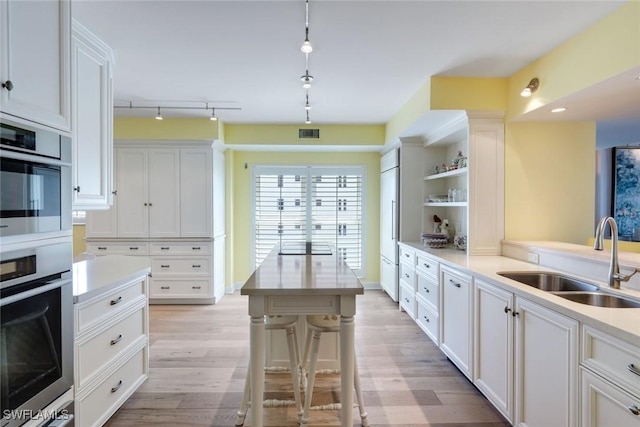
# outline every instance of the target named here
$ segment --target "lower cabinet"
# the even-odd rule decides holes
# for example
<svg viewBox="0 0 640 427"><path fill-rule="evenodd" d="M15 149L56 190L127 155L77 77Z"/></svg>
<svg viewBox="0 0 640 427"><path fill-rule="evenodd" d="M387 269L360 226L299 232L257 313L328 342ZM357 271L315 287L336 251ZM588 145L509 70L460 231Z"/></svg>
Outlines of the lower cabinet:
<svg viewBox="0 0 640 427"><path fill-rule="evenodd" d="M578 322L572 319L525 299L517 297L513 313L515 320L515 413L514 425L531 427L545 427L554 426L577 427L578 420Z"/></svg>
<svg viewBox="0 0 640 427"><path fill-rule="evenodd" d="M532 427L562 426L573 427L578 426L578 322L493 285L475 278L475 297L474 384L513 425Z"/></svg>
<svg viewBox="0 0 640 427"><path fill-rule="evenodd" d="M151 258L151 274L149 284L149 298L151 304L166 303L214 303L224 295L224 238L220 238L221 245L217 245L220 255L216 256L217 268L216 274L213 254L215 245L211 240L203 241L178 240L158 241L87 241L87 251L99 255L117 254L122 255L147 256ZM214 282L217 286L214 290Z"/></svg>
<svg viewBox="0 0 640 427"><path fill-rule="evenodd" d="M86 427L102 426L148 376L148 321L147 276L143 275L93 298L74 304L74 377L75 399L75 425Z"/></svg>
<svg viewBox="0 0 640 427"><path fill-rule="evenodd" d="M582 399L581 415L582 417L582 427L614 427L623 426L627 427L640 426L640 398L629 393L596 375L592 373L587 369L581 367Z"/></svg>
<svg viewBox="0 0 640 427"><path fill-rule="evenodd" d="M472 330L473 313L472 296L472 277L447 266L440 266L442 301L441 312L442 320L441 349L469 380L473 378L472 359Z"/></svg>

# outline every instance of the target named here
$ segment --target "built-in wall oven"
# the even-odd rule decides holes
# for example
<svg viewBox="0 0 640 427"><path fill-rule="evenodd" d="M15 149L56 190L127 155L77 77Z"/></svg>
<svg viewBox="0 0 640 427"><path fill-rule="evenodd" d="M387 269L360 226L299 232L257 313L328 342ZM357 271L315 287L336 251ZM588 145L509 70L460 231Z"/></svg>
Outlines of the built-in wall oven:
<svg viewBox="0 0 640 427"><path fill-rule="evenodd" d="M36 417L54 419L57 414L42 414L43 409L70 389L73 384L73 305L71 243L68 239L46 239L33 242L32 246L24 245L19 249L0 252L0 395L1 411L0 426L5 427L19 426ZM73 418L65 413L60 418Z"/></svg>
<svg viewBox="0 0 640 427"><path fill-rule="evenodd" d="M22 238L27 239L70 235L72 227L71 138L53 131L31 125L13 122L1 117L0 130L0 238L16 236L13 240Z"/></svg>

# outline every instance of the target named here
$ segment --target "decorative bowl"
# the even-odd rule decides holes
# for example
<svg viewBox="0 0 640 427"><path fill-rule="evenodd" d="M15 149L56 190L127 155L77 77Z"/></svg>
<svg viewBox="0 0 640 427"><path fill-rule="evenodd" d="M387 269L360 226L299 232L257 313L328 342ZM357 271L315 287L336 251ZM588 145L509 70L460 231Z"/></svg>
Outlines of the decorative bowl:
<svg viewBox="0 0 640 427"><path fill-rule="evenodd" d="M448 240L447 236L443 234L423 233L422 238L423 245L432 248L443 248L447 246Z"/></svg>

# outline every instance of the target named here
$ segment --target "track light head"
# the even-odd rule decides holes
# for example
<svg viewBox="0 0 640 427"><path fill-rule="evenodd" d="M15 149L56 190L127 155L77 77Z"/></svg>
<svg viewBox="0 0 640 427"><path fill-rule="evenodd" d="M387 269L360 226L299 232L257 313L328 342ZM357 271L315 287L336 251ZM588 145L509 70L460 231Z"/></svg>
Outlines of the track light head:
<svg viewBox="0 0 640 427"><path fill-rule="evenodd" d="M158 105L157 109L157 113L155 117L156 120L163 120L163 117L160 110L160 108Z"/></svg>
<svg viewBox="0 0 640 427"><path fill-rule="evenodd" d="M537 90L539 86L539 82L538 78L533 78L529 83L522 91L520 94L523 97L529 97Z"/></svg>

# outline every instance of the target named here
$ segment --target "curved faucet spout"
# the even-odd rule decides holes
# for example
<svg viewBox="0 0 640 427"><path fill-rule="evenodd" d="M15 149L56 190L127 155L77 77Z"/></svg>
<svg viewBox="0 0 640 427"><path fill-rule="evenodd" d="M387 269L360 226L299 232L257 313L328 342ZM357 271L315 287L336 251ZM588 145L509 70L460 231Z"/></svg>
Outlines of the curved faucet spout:
<svg viewBox="0 0 640 427"><path fill-rule="evenodd" d="M611 257L608 278L608 286L615 289L620 289L620 281L627 282L638 270L627 276L620 274L618 258L618 228L615 219L611 217L603 217L596 227L595 234L594 249L600 251L604 250L604 230L607 224L609 224L611 231Z"/></svg>

